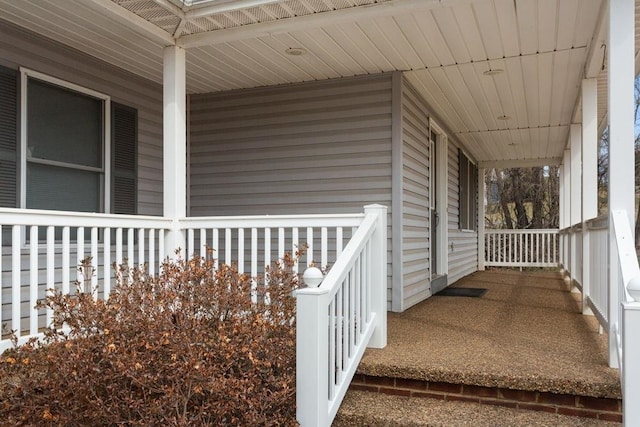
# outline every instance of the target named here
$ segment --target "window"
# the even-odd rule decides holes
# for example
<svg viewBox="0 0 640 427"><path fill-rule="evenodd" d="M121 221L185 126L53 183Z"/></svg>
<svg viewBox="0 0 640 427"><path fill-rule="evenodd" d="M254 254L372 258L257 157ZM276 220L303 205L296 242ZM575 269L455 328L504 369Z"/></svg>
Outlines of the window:
<svg viewBox="0 0 640 427"><path fill-rule="evenodd" d="M459 228L465 230L476 230L477 226L478 196L477 198L478 181L478 171L477 166L472 163L461 149L458 153L459 167Z"/></svg>
<svg viewBox="0 0 640 427"><path fill-rule="evenodd" d="M23 206L29 208L93 212L104 212L107 207L104 182L110 168L105 163L108 148L103 142L107 140L106 125L108 118L104 112L110 107L108 97L77 88L69 88L61 82L49 78L33 77L31 72L23 72L23 110L22 139L26 179Z"/></svg>
<svg viewBox="0 0 640 427"><path fill-rule="evenodd" d="M33 71L23 69L19 71L0 66L0 206L44 209L135 214L137 203L137 110L111 101L109 96Z"/></svg>

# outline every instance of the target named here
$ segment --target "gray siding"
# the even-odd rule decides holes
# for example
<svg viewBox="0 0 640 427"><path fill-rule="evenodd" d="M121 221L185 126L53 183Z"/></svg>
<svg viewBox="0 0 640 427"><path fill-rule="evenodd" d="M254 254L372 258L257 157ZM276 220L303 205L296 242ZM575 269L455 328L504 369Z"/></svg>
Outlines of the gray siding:
<svg viewBox="0 0 640 427"><path fill-rule="evenodd" d="M478 264L478 250L477 242L478 236L476 231L459 230L459 196L458 148L450 139L448 154L448 222L449 226L448 235L449 245L448 262L449 266L448 271L448 282L452 283L463 277L476 271Z"/></svg>
<svg viewBox="0 0 640 427"><path fill-rule="evenodd" d="M406 309L419 302L431 296L430 281L430 202L430 169L429 124L428 111L422 100L409 84L405 81L403 85L402 102L402 262L403 308Z"/></svg>
<svg viewBox="0 0 640 427"><path fill-rule="evenodd" d="M231 215L362 212L364 204L378 203L391 207L391 74L357 78L190 96L190 214L194 216L213 215Z"/></svg>
<svg viewBox="0 0 640 427"><path fill-rule="evenodd" d="M0 20L0 64L15 69L23 67L49 75L107 94L116 102L138 109L138 214L162 215L162 90L161 86L84 54Z"/></svg>

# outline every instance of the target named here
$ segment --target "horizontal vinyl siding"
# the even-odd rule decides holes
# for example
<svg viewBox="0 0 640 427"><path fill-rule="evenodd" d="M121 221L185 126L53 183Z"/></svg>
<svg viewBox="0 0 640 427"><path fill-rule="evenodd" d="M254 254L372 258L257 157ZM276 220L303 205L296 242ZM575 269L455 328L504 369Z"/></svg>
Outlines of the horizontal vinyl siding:
<svg viewBox="0 0 640 427"><path fill-rule="evenodd" d="M110 96L112 100L138 110L138 156L139 160L138 175L138 213L145 215L162 215L162 87L156 84L72 49L4 22L0 20L0 64L15 69L24 67L77 84Z"/></svg>
<svg viewBox="0 0 640 427"><path fill-rule="evenodd" d="M429 122L427 110L418 96L406 82L403 86L402 107L402 239L402 264L404 309L408 308L430 296L430 229L429 208L430 204L429 185L430 174L428 137L429 133Z"/></svg>
<svg viewBox="0 0 640 427"><path fill-rule="evenodd" d="M360 78L355 78L190 96L190 216L328 213L361 213L364 205L378 203L389 207L388 247L391 252L391 74Z"/></svg>
<svg viewBox="0 0 640 427"><path fill-rule="evenodd" d="M453 283L463 277L476 271L478 263L477 238L477 232L473 231L464 231L459 229L459 198L458 147L450 141L448 152L448 220L449 228L448 233L449 247L448 260L448 283Z"/></svg>

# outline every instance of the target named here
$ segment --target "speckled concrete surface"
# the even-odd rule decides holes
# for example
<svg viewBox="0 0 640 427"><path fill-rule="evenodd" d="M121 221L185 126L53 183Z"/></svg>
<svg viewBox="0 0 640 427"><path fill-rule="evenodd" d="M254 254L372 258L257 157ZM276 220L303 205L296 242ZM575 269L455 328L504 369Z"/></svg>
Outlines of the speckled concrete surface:
<svg viewBox="0 0 640 427"><path fill-rule="evenodd" d="M357 372L369 375L398 377L457 383L602 397L620 398L619 373L607 365L607 335L598 333L598 323L594 317L580 314L580 294L571 293L559 274L552 272L524 272L496 270L473 273L452 286L488 288L482 298L452 297L433 297L401 314L388 313L388 346L383 350L368 349Z"/></svg>
<svg viewBox="0 0 640 427"><path fill-rule="evenodd" d="M459 426L492 427L546 426L551 427L607 427L620 426L619 423L533 411L478 404L418 398L410 398L365 392L349 391L334 422L333 427L378 426L401 426L406 427L429 426L441 426L452 427Z"/></svg>

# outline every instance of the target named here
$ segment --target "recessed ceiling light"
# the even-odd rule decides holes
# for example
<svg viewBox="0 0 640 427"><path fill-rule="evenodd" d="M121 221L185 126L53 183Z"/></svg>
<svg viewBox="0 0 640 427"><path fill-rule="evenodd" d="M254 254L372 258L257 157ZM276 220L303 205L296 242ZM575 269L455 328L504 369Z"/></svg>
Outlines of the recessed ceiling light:
<svg viewBox="0 0 640 427"><path fill-rule="evenodd" d="M494 76L500 74L504 72L504 70L499 68L495 68L497 69L490 69L483 72L484 75L487 76Z"/></svg>
<svg viewBox="0 0 640 427"><path fill-rule="evenodd" d="M498 116L497 119L500 120L506 121L511 119L511 116L505 115L500 115L502 116Z"/></svg>
<svg viewBox="0 0 640 427"><path fill-rule="evenodd" d="M303 55L307 53L307 50L303 48L297 47L293 47L285 50L285 53L292 56L299 56Z"/></svg>

